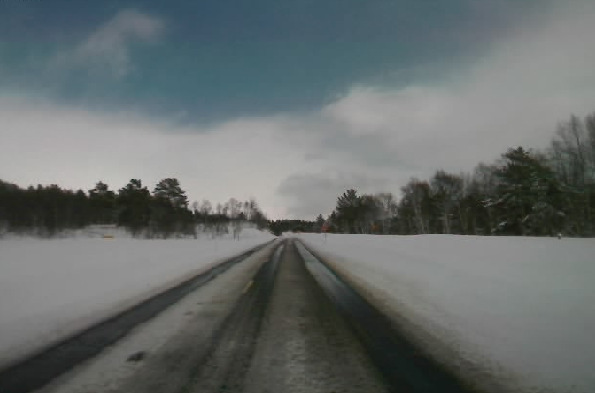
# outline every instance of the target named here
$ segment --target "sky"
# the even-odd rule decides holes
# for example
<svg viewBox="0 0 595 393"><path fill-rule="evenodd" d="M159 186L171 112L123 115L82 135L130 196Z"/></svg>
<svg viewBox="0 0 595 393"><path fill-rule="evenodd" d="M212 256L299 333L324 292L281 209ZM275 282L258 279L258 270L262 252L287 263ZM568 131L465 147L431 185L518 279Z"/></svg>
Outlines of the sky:
<svg viewBox="0 0 595 393"><path fill-rule="evenodd" d="M144 1L0 0L0 179L21 185L56 184L73 189L91 189L99 179L116 191L133 178L140 178L151 190L161 178L176 176L192 201L224 202L231 197L242 200L255 197L269 218L311 218L331 213L338 195L350 187L365 192L398 192L410 177L428 178L438 169L470 172L479 161L491 162L510 147L544 148L558 125L572 114L583 116L595 111L595 2L587 0L305 0L286 2L267 0Z"/></svg>

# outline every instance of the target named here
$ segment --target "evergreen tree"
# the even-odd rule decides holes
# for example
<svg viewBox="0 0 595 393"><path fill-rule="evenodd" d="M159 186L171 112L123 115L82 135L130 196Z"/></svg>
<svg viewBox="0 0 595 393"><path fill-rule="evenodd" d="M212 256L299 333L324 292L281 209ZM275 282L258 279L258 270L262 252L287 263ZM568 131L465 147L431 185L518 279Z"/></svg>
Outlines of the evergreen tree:
<svg viewBox="0 0 595 393"><path fill-rule="evenodd" d="M117 198L117 203L119 211L118 218L118 225L126 227L135 235L139 234L142 230L148 227L150 220L151 208L151 197L148 189L143 187L140 179L131 179L126 186L119 190Z"/></svg>
<svg viewBox="0 0 595 393"><path fill-rule="evenodd" d="M115 223L115 216L114 216L116 204L116 197L114 192L109 189L108 185L99 180L94 189L89 190L90 218L91 223L98 224L110 224Z"/></svg>
<svg viewBox="0 0 595 393"><path fill-rule="evenodd" d="M564 217L560 209L562 201L560 188L550 168L548 168L543 157L519 147L515 149L509 149L503 156L503 164L497 173L501 181L499 188L499 199L493 204L499 211L499 225L493 229L497 232L517 235L536 234L552 234L560 229L560 221L555 217Z"/></svg>
<svg viewBox="0 0 595 393"><path fill-rule="evenodd" d="M342 229L344 233L354 233L357 221L361 214L361 200L355 189L349 189L337 198L336 207L336 219L337 223Z"/></svg>
<svg viewBox="0 0 595 393"><path fill-rule="evenodd" d="M175 178L167 178L161 180L154 188L153 194L156 198L160 198L168 200L171 205L175 208L188 208L188 200L185 191L183 191L178 180Z"/></svg>

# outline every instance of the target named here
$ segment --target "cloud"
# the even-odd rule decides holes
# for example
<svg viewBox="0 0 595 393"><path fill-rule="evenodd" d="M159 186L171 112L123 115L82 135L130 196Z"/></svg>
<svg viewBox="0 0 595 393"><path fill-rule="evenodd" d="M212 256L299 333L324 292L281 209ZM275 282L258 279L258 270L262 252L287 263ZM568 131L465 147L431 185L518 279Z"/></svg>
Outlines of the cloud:
<svg viewBox="0 0 595 393"><path fill-rule="evenodd" d="M547 143L558 121L566 119L572 111L583 114L595 109L595 41L589 39L595 32L591 17L595 12L595 3L575 2L573 7L559 9L535 21L526 21L526 25L492 48L490 52L476 63L450 78L455 81L438 86L417 85L395 90L370 86L355 86L348 95L323 109L323 120L330 124L333 130L341 130L340 136L361 146L360 139L376 138L375 148L360 158L374 161L375 157L392 154L414 169L444 168L458 170L469 168L480 160L490 160L508 147L520 144L539 147ZM366 152L364 144L358 151ZM386 165L395 164L389 160Z"/></svg>
<svg viewBox="0 0 595 393"><path fill-rule="evenodd" d="M413 85L398 89L384 87L356 85L343 97L321 109L317 116L317 125L312 127L318 140L311 145L310 156L326 157L317 163L326 170L354 171L391 180L387 190L398 193L399 187L411 177L430 177L438 168L455 172L471 170L479 161L493 161L510 146L545 147L551 138L558 122L567 119L571 113L583 115L595 110L595 42L589 38L595 35L595 26L592 22L595 14L595 3L577 0L563 6L557 5L535 18L526 20L493 46L486 54L439 85ZM311 217L317 212L315 199L322 198L322 192L311 199L313 189L328 189L326 200L334 200L338 194L324 183L301 187L289 187L288 184L301 184L304 180L290 176L278 191L287 197L294 193L292 211ZM374 183L373 191L381 191L382 183ZM360 178L359 189L369 185Z"/></svg>
<svg viewBox="0 0 595 393"><path fill-rule="evenodd" d="M254 196L268 213L275 217L285 215L284 202L275 196L272 189L287 176L287 168L299 168L303 153L283 143L282 120L239 119L211 128L182 128L166 121L157 121L132 113L99 113L38 100L0 97L0 117L4 120L0 131L0 178L23 186L55 183L67 188L91 189L98 180L103 180L113 189L121 188L132 178L140 178L150 189L163 177L177 177L191 200L209 199L213 202L225 201L232 196L244 200Z"/></svg>
<svg viewBox="0 0 595 393"><path fill-rule="evenodd" d="M553 135L557 124L573 113L584 115L595 110L595 28L592 22L595 6L591 0L558 3L539 15L527 19L485 51L484 55L438 84L414 84L401 88L356 84L344 95L333 102L307 114L234 119L210 126L182 126L138 114L93 112L49 102L40 102L6 93L0 99L0 117L4 120L0 132L0 177L23 185L54 182L72 188L90 188L100 178L115 188L121 187L132 177L138 177L151 186L164 177L177 176L191 199L221 201L233 196L242 199L254 196L271 217L314 218L318 213L329 214L338 195L351 186L365 192L391 191L396 194L410 177L428 178L435 170L470 171L479 161L491 161L511 146L544 147ZM157 38L161 27L137 14L123 13L105 25L71 53L86 59L108 53L124 53L118 61L103 64L116 75L129 71L128 42ZM138 21L128 27L123 20Z"/></svg>
<svg viewBox="0 0 595 393"><path fill-rule="evenodd" d="M331 212L335 207L336 197L344 192L348 189L355 188L362 193L376 190L383 189L389 185L389 181L385 179L372 177L368 174L340 172L335 172L331 173L295 173L289 176L281 182L276 192L284 197L287 202L287 212L291 217L306 218L313 218L317 212L325 216Z"/></svg>
<svg viewBox="0 0 595 393"><path fill-rule="evenodd" d="M130 53L130 47L137 42L148 43L153 42L164 33L164 22L156 18L131 9L118 12L114 17L92 33L75 47L58 54L51 62L51 67L58 70L84 68L96 73L107 74L117 77L122 77L128 74L132 68L132 63Z"/></svg>

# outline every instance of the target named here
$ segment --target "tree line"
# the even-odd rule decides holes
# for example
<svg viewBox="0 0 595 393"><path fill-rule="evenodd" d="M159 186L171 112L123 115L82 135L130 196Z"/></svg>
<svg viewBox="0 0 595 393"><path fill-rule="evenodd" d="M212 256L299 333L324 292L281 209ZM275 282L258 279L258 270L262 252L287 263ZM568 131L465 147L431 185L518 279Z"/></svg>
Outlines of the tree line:
<svg viewBox="0 0 595 393"><path fill-rule="evenodd" d="M275 235L279 236L285 232L320 232L321 226L317 227L316 222L312 221L304 220L300 220L281 219L269 221L269 228L271 232Z"/></svg>
<svg viewBox="0 0 595 393"><path fill-rule="evenodd" d="M572 115L568 121L560 123L547 149L542 151L520 147L507 149L496 162L489 164L481 163L470 173L450 173L439 169L429 180L411 179L401 189L400 200L391 193L360 194L354 189L348 190L337 198L335 209L325 218L321 215L314 221L297 223L285 222L285 227L298 231L379 234L430 234L511 235L551 236L561 233L567 236L587 237L595 235L595 112L582 119Z"/></svg>
<svg viewBox="0 0 595 393"><path fill-rule="evenodd" d="M116 225L127 229L133 236L156 237L167 238L173 236L197 236L197 231L209 231L214 237L229 232L230 226L237 238L244 222L249 221L254 223L260 228L266 227L266 219L255 200L242 202L232 198L213 207L209 201L194 202L190 209L186 193L176 178L166 178L157 183L152 192L138 179L132 179L123 187L116 192L109 189L108 185L100 181L96 183L95 187L87 192L80 190L75 191L63 189L56 185L21 188L16 185L0 180L0 234L4 232L24 233L45 236L52 236L64 230L83 228L89 225Z"/></svg>

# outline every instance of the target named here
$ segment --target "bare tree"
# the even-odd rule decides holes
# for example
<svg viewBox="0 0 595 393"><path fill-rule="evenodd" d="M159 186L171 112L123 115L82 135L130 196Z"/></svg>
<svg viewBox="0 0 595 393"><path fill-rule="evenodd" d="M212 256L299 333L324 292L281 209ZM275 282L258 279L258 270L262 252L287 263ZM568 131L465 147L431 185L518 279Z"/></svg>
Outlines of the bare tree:
<svg viewBox="0 0 595 393"><path fill-rule="evenodd" d="M585 235L592 233L593 229L591 205L593 189L595 164L593 160L595 148L595 115L587 116L584 122L573 114L567 122L559 124L556 135L552 141L549 150L549 161L559 180L568 187L569 195L571 193L569 211L572 218L570 222L574 223L570 231Z"/></svg>
<svg viewBox="0 0 595 393"><path fill-rule="evenodd" d="M433 177L430 182L430 186L431 198L438 209L440 213L442 225L442 233L448 234L453 233L452 222L455 217L460 218L460 203L462 198L463 188L463 179L457 175L449 174L440 169Z"/></svg>
<svg viewBox="0 0 595 393"><path fill-rule="evenodd" d="M379 193L375 195L378 205L378 218L381 222L382 228L382 233L387 234L391 233L392 229L392 225L393 219L397 213L397 204L393 194L391 193Z"/></svg>
<svg viewBox="0 0 595 393"><path fill-rule="evenodd" d="M428 182L413 178L401 189L403 196L401 203L403 208L411 210L414 221L414 225L417 233L424 234L429 233L430 209L430 190Z"/></svg>

